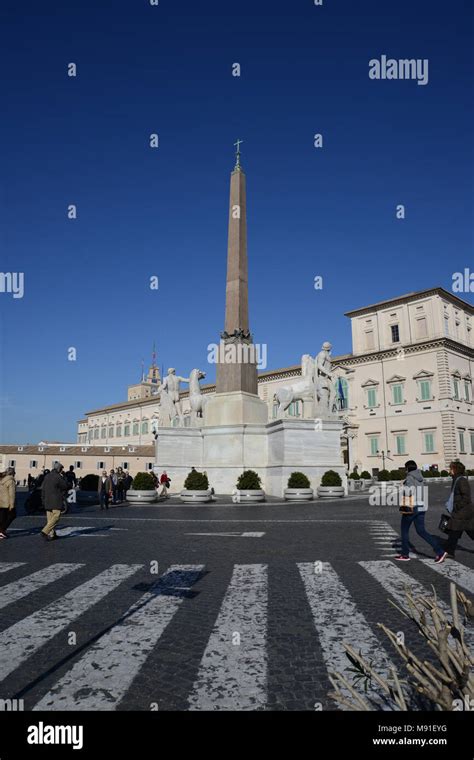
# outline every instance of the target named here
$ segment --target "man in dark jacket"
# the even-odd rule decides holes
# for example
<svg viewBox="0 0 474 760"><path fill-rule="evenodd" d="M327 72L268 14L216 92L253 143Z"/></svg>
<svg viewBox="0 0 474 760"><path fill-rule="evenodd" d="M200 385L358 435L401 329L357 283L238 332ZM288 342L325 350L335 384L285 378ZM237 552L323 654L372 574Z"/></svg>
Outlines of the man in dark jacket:
<svg viewBox="0 0 474 760"><path fill-rule="evenodd" d="M54 465L53 470L46 475L42 484L42 502L47 515L47 522L41 533L42 538L49 541L57 538L55 528L59 521L63 507L64 498L69 489L69 484L61 474L64 468L62 464L57 461Z"/></svg>
<svg viewBox="0 0 474 760"><path fill-rule="evenodd" d="M449 502L452 502L452 508L451 517L447 526L448 538L445 548L450 558L454 559L457 543L464 530L473 541L474 539L474 505L472 501L469 482L465 474L465 466L460 462L452 462L450 466L450 472L453 480Z"/></svg>

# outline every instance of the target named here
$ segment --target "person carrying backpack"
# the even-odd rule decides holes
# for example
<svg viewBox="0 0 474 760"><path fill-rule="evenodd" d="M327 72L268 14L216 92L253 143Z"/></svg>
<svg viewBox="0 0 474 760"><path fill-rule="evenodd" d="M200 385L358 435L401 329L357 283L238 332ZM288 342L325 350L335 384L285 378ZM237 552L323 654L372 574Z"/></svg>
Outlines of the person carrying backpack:
<svg viewBox="0 0 474 760"><path fill-rule="evenodd" d="M454 559L457 543L463 532L466 532L471 539L474 540L474 506L471 495L470 487L468 479L465 475L465 466L460 462L451 462L450 467L450 473L453 479L450 496L446 506L451 515L447 528L448 539L445 546L445 549L450 559Z"/></svg>

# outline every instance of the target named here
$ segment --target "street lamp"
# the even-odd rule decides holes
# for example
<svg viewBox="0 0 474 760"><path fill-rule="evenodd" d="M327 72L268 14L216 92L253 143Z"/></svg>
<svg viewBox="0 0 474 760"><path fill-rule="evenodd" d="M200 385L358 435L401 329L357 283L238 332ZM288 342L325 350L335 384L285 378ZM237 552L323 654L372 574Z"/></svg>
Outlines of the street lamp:
<svg viewBox="0 0 474 760"><path fill-rule="evenodd" d="M383 468L381 469L385 470L385 458L390 459L390 450L387 450L386 453L383 449L382 451L377 450L377 454L382 457L383 463Z"/></svg>

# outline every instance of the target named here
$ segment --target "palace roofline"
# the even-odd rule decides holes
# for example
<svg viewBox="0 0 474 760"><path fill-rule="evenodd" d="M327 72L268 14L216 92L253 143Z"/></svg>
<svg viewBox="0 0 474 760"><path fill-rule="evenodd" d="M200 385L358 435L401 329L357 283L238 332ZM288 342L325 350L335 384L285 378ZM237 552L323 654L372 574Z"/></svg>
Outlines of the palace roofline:
<svg viewBox="0 0 474 760"><path fill-rule="evenodd" d="M401 346L408 353L435 345L443 345L448 348L454 349L474 358L474 348L465 344L456 341L448 337L441 337L428 339L424 341L381 349L359 353L350 353L331 357L334 366L341 366L346 362L350 364L358 364L367 359L375 359L396 354ZM125 401L86 412L87 416L91 416L114 410L137 406L144 406L158 403L159 396L148 397L148 398ZM276 379L283 376L298 376L301 372L301 366L299 364L259 373L257 378L259 383L272 378ZM201 386L201 391L205 394L213 393L216 387L215 383ZM183 390L179 395L183 398L188 397L188 390ZM79 420L84 423L88 422L87 418ZM432 291L422 291L427 293Z"/></svg>
<svg viewBox="0 0 474 760"><path fill-rule="evenodd" d="M468 302L462 299L440 286L435 286L432 288L413 292L386 300L370 305L358 308L344 313L345 316L351 317L364 314L380 308L384 306L395 305L401 303L405 303L408 301L418 300L420 297L432 295L440 295L449 300L458 306L469 311L470 313L474 314L474 306Z"/></svg>
<svg viewBox="0 0 474 760"><path fill-rule="evenodd" d="M24 454L42 454L54 452L55 454L74 455L86 454L91 455L104 455L116 456L120 454L131 454L154 457L155 455L155 448L153 444L137 444L123 445L93 446L86 444L54 444L42 445L38 444L34 445L30 444L26 445L16 443L12 444L0 444L0 454L9 454L13 453ZM58 451L63 447L66 451Z"/></svg>

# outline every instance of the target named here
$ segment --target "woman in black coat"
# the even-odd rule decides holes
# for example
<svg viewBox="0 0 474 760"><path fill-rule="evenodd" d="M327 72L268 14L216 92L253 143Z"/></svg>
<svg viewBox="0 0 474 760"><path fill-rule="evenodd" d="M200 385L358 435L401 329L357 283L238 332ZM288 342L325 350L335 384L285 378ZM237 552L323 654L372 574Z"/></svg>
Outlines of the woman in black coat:
<svg viewBox="0 0 474 760"><path fill-rule="evenodd" d="M453 508L451 513L451 517L447 526L448 538L445 549L450 557L454 558L457 543L464 530L473 541L474 539L474 505L472 501L469 483L468 479L465 475L465 468L463 464L459 462L452 462L450 466L450 472L453 479L450 498L453 502Z"/></svg>

